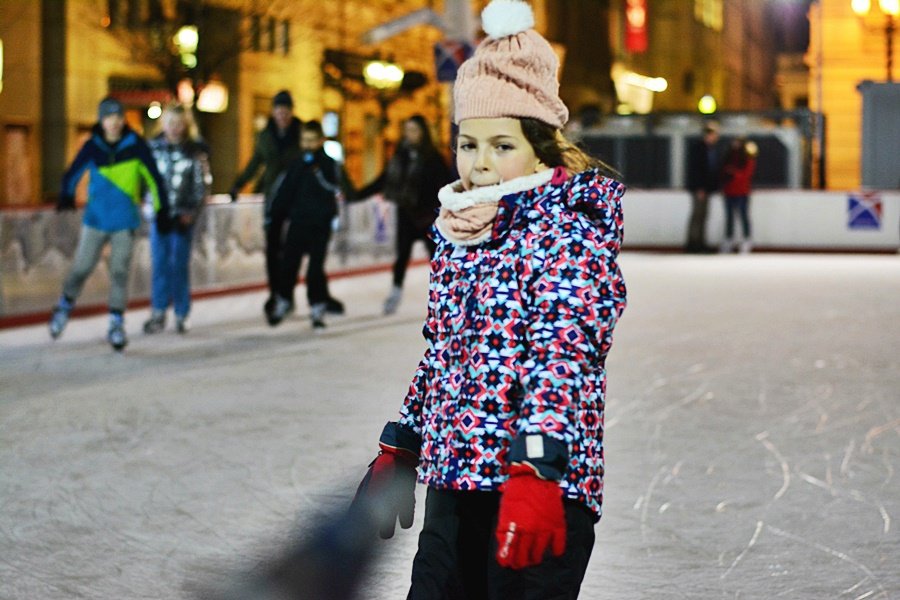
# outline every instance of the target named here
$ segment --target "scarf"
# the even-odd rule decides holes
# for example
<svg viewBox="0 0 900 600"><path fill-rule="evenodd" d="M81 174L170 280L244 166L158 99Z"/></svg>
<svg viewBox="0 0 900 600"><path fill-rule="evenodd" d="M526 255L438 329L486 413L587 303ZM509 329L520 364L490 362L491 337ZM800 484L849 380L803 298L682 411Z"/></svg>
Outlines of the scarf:
<svg viewBox="0 0 900 600"><path fill-rule="evenodd" d="M494 223L499 210L499 202L504 196L529 190L549 182L554 173L552 168L540 172L520 177L493 185L465 191L460 180L442 187L438 195L441 205L440 212L435 224L439 232L452 243L463 246L478 245L491 237Z"/></svg>

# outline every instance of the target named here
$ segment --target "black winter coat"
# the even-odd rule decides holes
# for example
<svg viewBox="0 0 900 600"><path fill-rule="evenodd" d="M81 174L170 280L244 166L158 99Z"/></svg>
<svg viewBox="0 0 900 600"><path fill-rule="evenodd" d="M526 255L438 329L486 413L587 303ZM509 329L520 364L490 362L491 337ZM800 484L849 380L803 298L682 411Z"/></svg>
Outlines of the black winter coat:
<svg viewBox="0 0 900 600"><path fill-rule="evenodd" d="M328 228L338 211L337 194L343 191L343 175L339 165L321 149L314 153L310 162L306 162L302 155L288 166L285 176L274 197L271 212L273 223L280 223L287 219L317 228Z"/></svg>

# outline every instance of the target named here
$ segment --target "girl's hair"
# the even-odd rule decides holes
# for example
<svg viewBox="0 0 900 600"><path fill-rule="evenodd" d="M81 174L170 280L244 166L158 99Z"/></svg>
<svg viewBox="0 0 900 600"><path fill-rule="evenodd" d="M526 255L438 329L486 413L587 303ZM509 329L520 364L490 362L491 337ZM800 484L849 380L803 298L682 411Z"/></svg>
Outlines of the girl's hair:
<svg viewBox="0 0 900 600"><path fill-rule="evenodd" d="M613 177L620 177L615 169L602 161L588 154L576 145L565 138L561 131L553 126L533 118L519 118L525 139L532 145L537 157L548 167L563 167L574 173L596 168L603 174Z"/></svg>
<svg viewBox="0 0 900 600"><path fill-rule="evenodd" d="M424 153L438 153L437 149L433 141L429 125L424 116L416 114L406 119L406 121L415 123L419 128L422 134L422 138L419 147Z"/></svg>
<svg viewBox="0 0 900 600"><path fill-rule="evenodd" d="M173 116L183 119L186 125L186 138L195 141L200 139L199 129L191 111L182 104L176 102L172 102L166 105L159 120L159 126L161 130L164 120Z"/></svg>

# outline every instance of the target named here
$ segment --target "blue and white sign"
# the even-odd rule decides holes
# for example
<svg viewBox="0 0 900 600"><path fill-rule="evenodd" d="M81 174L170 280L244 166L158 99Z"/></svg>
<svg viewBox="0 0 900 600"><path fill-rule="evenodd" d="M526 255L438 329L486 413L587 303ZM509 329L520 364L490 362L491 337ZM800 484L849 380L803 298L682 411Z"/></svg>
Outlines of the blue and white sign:
<svg viewBox="0 0 900 600"><path fill-rule="evenodd" d="M848 229L872 229L877 230L881 229L883 206L881 197L879 193L871 191L860 191L848 195Z"/></svg>

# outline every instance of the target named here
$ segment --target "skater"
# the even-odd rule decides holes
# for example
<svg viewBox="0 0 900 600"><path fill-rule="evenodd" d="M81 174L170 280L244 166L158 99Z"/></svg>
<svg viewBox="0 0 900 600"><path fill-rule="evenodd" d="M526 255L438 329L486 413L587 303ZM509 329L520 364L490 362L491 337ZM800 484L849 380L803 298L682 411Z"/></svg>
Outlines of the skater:
<svg viewBox="0 0 900 600"><path fill-rule="evenodd" d="M741 137L732 141L729 152L725 160L722 170L722 189L725 203L726 215L726 225L725 238L720 247L720 253L731 253L737 247L741 254L746 254L752 251L751 227L749 216L749 201L751 190L751 184L756 166L757 145L753 142ZM742 238L739 243L734 238L734 225L735 215L740 219Z"/></svg>
<svg viewBox="0 0 900 600"><path fill-rule="evenodd" d="M302 155L289 166L273 202L267 237L282 236L285 221L290 221L284 240L280 243L283 249L282 256L277 266L277 273L275 302L268 319L270 325L277 326L293 308L293 297L300 265L304 255L308 256L306 279L308 301L311 308L311 320L314 328L324 328L329 296L324 264L328 245L332 231L332 222L338 211L337 197L343 194L346 198L354 195L339 165L325 153L323 146L325 139L321 124L317 121L308 121L302 126L301 141Z"/></svg>
<svg viewBox="0 0 900 600"><path fill-rule="evenodd" d="M450 171L441 155L433 143L427 121L420 115L414 115L405 121L403 127L403 140L382 174L375 181L359 191L359 197L366 197L382 191L385 199L396 204L396 255L392 273L392 287L383 307L384 314L389 315L397 311L402 295L402 289L413 245L416 240L422 240L431 257L435 249L435 245L430 236L431 227L437 215L439 204L437 197L438 190L451 181Z"/></svg>
<svg viewBox="0 0 900 600"><path fill-rule="evenodd" d="M169 231L161 231L155 222L150 223L150 238L152 262L151 295L151 315L143 327L146 334L158 333L165 328L166 311L171 303L173 308L177 333L187 333L191 301L189 273L193 227L212 181L208 166L208 150L197 134L189 111L177 103L166 108L161 117L162 133L148 143L166 187L166 195L172 226Z"/></svg>
<svg viewBox="0 0 900 600"><path fill-rule="evenodd" d="M287 168L300 154L299 140L302 122L293 115L294 102L289 91L281 89L272 99L271 115L264 129L258 134L253 154L249 162L238 176L229 192L232 202L236 201L240 189L256 176L261 166L263 171L254 188L256 192L263 194L263 226L266 232L269 228L271 205L284 172ZM271 239L266 235L265 259L269 296L264 305L264 312L268 318L274 308L278 275L278 266L282 249L280 245L280 236Z"/></svg>
<svg viewBox="0 0 900 600"><path fill-rule="evenodd" d="M513 0L493 0L481 14L487 37L459 70L455 84L456 164L460 180L441 189L436 252L432 260L427 321L423 329L428 344L396 421L387 423L380 438L380 452L359 487L354 506L387 505L379 533L390 538L397 519L404 528L412 526L415 472L427 489L423 526L413 564L409 599L462 598L576 598L591 554L603 493L603 426L606 359L615 325L625 308L625 285L617 263L622 231L621 184L603 175L604 166L565 140L561 133L569 112L558 96L558 60L548 42L533 30L534 17L528 4Z"/></svg>
<svg viewBox="0 0 900 600"><path fill-rule="evenodd" d="M71 269L65 280L61 297L53 310L49 326L51 336L55 339L61 335L86 280L98 264L104 245L110 244L109 268L110 276L108 341L115 350L122 350L128 342L124 326L124 314L127 304L127 289L135 232L140 225L141 183L148 188L156 215L156 225L162 231L168 231L171 226L167 203L160 200L165 197L164 185L146 142L125 123L123 104L108 96L98 105L98 123L94 125L91 136L83 145L63 177L61 194L57 206L57 210L74 210L76 185L85 171L90 171L90 180L81 233Z"/></svg>

